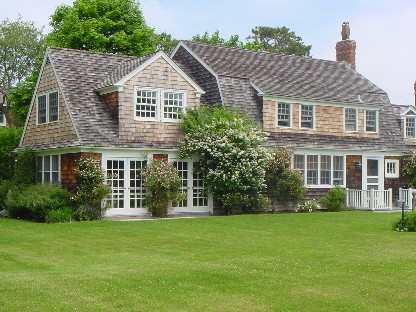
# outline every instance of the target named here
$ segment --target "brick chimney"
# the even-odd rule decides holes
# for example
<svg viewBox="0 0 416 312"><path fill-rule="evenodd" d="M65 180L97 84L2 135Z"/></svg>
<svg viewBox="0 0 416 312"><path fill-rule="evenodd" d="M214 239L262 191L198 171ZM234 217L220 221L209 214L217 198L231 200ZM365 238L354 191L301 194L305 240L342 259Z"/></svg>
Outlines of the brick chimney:
<svg viewBox="0 0 416 312"><path fill-rule="evenodd" d="M415 101L414 105L416 106L416 82L415 80L414 87L414 91Z"/></svg>
<svg viewBox="0 0 416 312"><path fill-rule="evenodd" d="M337 42L336 47L336 61L344 61L350 64L350 66L354 69L356 69L355 57L356 53L356 43L354 40L350 40L349 38L350 34L350 30L349 23L345 21L342 25L342 31L341 33L342 37L342 41Z"/></svg>

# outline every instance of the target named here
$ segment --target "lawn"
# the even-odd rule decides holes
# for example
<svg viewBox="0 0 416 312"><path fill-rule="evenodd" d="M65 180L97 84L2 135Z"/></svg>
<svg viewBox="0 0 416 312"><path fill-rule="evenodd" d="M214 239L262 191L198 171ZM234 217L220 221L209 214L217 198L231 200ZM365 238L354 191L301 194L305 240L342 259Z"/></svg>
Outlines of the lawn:
<svg viewBox="0 0 416 312"><path fill-rule="evenodd" d="M131 221L127 222L115 221L84 222L64 224L39 224L0 218L0 311L278 311L416 311L416 233L396 233L390 230L391 222L400 214L354 212L297 214L253 215L183 219Z"/></svg>

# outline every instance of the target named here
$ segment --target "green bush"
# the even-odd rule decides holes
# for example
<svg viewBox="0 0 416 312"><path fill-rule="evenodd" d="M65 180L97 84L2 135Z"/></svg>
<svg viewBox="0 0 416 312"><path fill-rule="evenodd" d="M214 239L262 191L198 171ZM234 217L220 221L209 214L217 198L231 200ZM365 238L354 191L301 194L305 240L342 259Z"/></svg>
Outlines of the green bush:
<svg viewBox="0 0 416 312"><path fill-rule="evenodd" d="M0 181L0 211L7 208L5 202L8 194L10 190L12 190L15 186L15 185L14 181L10 180L3 180L5 181Z"/></svg>
<svg viewBox="0 0 416 312"><path fill-rule="evenodd" d="M302 203L298 203L293 211L302 213L305 212L313 212L319 209L319 205L317 201L313 199Z"/></svg>
<svg viewBox="0 0 416 312"><path fill-rule="evenodd" d="M402 224L402 219L401 215L394 220L392 225L392 229L396 231L404 231L415 232L416 230L416 211L411 211L413 212L405 212L404 219L404 224Z"/></svg>
<svg viewBox="0 0 416 312"><path fill-rule="evenodd" d="M243 207L243 211L250 212L260 212L271 211L272 209L272 204L270 199L266 196L262 194L257 194L253 196L248 198L244 206Z"/></svg>
<svg viewBox="0 0 416 312"><path fill-rule="evenodd" d="M14 151L19 145L22 132L23 128L11 126L12 127L0 127L0 180L10 180L14 176L15 170L15 163L16 155Z"/></svg>
<svg viewBox="0 0 416 312"><path fill-rule="evenodd" d="M28 220L34 220L40 222L44 222L46 213L51 210L55 210L71 206L70 197L70 193L58 186L52 185L31 185L29 186L20 186L10 191L5 202L6 207L12 218L20 218Z"/></svg>
<svg viewBox="0 0 416 312"><path fill-rule="evenodd" d="M30 149L24 149L16 154L16 163L14 177L15 183L18 185L29 185L35 183L36 169L36 164L34 151Z"/></svg>
<svg viewBox="0 0 416 312"><path fill-rule="evenodd" d="M325 196L321 198L320 202L324 208L328 209L328 211L338 211L346 209L345 203L347 195L346 190L337 185L337 186L329 190Z"/></svg>
<svg viewBox="0 0 416 312"><path fill-rule="evenodd" d="M69 207L63 207L65 208L49 210L45 214L45 222L50 223L62 223L71 222L74 218L75 213L73 208Z"/></svg>
<svg viewBox="0 0 416 312"><path fill-rule="evenodd" d="M285 169L278 177L276 182L275 189L275 193L278 199L278 201L282 202L297 201L301 200L304 196L306 192L306 188L305 188L302 175L297 171L290 169Z"/></svg>

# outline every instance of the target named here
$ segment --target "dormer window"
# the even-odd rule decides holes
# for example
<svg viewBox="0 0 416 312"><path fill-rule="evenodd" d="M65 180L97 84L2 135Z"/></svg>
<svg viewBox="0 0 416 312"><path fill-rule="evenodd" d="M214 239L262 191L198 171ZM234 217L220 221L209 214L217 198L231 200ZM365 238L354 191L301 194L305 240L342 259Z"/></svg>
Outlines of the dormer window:
<svg viewBox="0 0 416 312"><path fill-rule="evenodd" d="M180 113L184 111L185 107L185 93L183 92L161 90L149 89L143 89L135 88L135 120L160 121L169 121L174 122L178 121Z"/></svg>
<svg viewBox="0 0 416 312"><path fill-rule="evenodd" d="M357 110L353 108L345 108L344 120L345 122L345 131L351 132L356 131L357 131Z"/></svg>
<svg viewBox="0 0 416 312"><path fill-rule="evenodd" d="M376 110L366 110L365 113L365 131L368 132L377 132L378 130L378 114Z"/></svg>
<svg viewBox="0 0 416 312"><path fill-rule="evenodd" d="M413 111L410 111L406 113L405 118L405 124L404 122L405 128L405 137L408 138L412 138L412 139L416 138L416 116Z"/></svg>
<svg viewBox="0 0 416 312"><path fill-rule="evenodd" d="M58 121L59 117L59 97L57 91L54 91L42 94L37 96L37 120L38 124L44 124Z"/></svg>
<svg viewBox="0 0 416 312"><path fill-rule="evenodd" d="M301 105L301 123L300 127L302 128L313 129L314 127L314 106L312 105Z"/></svg>
<svg viewBox="0 0 416 312"><path fill-rule="evenodd" d="M291 127L291 105L290 103L278 102L277 105L277 126L282 127Z"/></svg>

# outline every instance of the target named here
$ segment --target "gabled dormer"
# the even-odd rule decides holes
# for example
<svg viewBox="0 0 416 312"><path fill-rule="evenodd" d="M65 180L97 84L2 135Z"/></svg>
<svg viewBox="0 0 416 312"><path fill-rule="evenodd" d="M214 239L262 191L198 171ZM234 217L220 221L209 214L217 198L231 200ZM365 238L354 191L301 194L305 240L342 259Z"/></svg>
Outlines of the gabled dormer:
<svg viewBox="0 0 416 312"><path fill-rule="evenodd" d="M416 139L416 108L413 106L405 106L401 108L401 110L400 117L402 122L401 122L403 130L404 137L407 139L414 140Z"/></svg>

